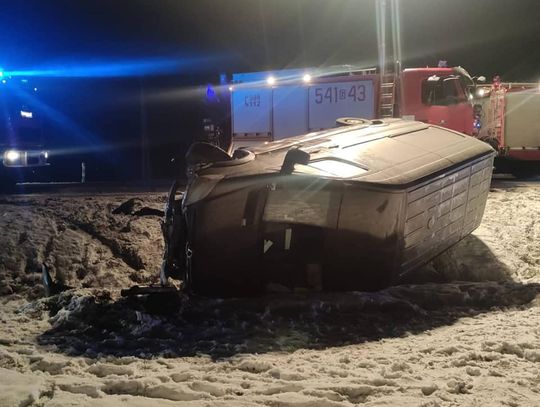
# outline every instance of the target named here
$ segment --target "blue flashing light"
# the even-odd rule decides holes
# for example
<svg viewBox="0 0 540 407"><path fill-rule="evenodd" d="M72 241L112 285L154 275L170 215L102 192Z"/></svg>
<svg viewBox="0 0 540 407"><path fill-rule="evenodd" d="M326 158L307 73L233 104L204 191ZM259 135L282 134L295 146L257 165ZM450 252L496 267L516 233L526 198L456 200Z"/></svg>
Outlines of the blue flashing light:
<svg viewBox="0 0 540 407"><path fill-rule="evenodd" d="M3 77L4 75L4 73L1 69L0 71L0 77Z"/></svg>
<svg viewBox="0 0 540 407"><path fill-rule="evenodd" d="M7 82L4 78L2 81L3 84L6 84Z"/></svg>
<svg viewBox="0 0 540 407"><path fill-rule="evenodd" d="M211 103L215 103L219 102L219 99L210 83L207 86L206 93L206 97L207 101Z"/></svg>
<svg viewBox="0 0 540 407"><path fill-rule="evenodd" d="M136 77L148 75L170 74L189 71L200 71L202 67L210 67L221 55L202 56L194 55L192 56L156 57L133 59L107 60L106 59L89 61L85 63L70 61L49 66L36 67L32 69L16 70L7 72L3 72L3 76L32 78L33 77L67 77L75 78L92 77L99 78L128 77Z"/></svg>
<svg viewBox="0 0 540 407"><path fill-rule="evenodd" d="M33 111L21 111L20 116L29 119L34 118L34 113L43 117L47 117L47 119L54 123L77 139L77 143L86 146L100 146L100 141L97 135L81 127L70 118L42 101L31 92L27 92L19 88L15 87L13 90L16 94L25 104L33 106Z"/></svg>

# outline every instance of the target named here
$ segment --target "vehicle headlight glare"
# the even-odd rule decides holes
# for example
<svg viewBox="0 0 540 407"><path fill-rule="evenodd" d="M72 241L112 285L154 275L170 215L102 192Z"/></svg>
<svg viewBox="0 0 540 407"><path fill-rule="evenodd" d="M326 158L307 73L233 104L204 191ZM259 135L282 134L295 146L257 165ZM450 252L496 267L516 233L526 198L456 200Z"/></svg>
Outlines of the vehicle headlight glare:
<svg viewBox="0 0 540 407"><path fill-rule="evenodd" d="M10 150L5 153L5 157L7 161L14 162L19 160L21 156L20 151Z"/></svg>

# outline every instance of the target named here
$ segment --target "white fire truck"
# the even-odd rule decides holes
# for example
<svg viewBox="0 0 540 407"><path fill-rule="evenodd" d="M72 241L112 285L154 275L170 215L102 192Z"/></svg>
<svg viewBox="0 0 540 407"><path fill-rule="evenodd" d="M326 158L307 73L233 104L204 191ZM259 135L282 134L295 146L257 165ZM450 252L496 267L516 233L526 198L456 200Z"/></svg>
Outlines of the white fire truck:
<svg viewBox="0 0 540 407"><path fill-rule="evenodd" d="M527 175L536 172L540 173L540 90L538 84L532 83L502 83L497 76L492 84L478 86L475 93L475 128L478 128L476 136L492 145L499 153L495 163L500 171L508 171L518 175Z"/></svg>

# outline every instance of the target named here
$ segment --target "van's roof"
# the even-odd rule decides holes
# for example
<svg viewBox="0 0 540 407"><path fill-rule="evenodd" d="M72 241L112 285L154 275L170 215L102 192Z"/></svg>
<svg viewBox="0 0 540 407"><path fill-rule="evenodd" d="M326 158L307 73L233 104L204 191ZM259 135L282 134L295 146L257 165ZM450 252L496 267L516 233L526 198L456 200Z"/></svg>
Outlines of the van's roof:
<svg viewBox="0 0 540 407"><path fill-rule="evenodd" d="M363 124L343 127L272 142L250 150L255 154L255 159L248 163L231 167L209 169L209 173L222 173L228 178L238 176L253 175L278 172L289 149L298 148L310 154L310 162L330 160L359 167L359 171L342 177L332 177L382 184L404 185L475 158L493 153L493 149L487 144L467 135L443 128L419 122L396 119L368 121ZM316 175L325 176L324 172L309 172Z"/></svg>

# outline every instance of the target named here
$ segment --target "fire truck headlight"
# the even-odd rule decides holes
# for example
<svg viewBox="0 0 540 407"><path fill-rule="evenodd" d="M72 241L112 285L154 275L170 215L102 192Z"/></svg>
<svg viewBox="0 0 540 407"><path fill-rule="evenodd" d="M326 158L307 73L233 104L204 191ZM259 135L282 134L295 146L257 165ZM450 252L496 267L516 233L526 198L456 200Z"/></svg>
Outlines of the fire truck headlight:
<svg viewBox="0 0 540 407"><path fill-rule="evenodd" d="M303 77L303 80L305 83L309 83L310 82L312 78L310 74L305 74Z"/></svg>
<svg viewBox="0 0 540 407"><path fill-rule="evenodd" d="M4 156L5 160L12 163L18 161L21 157L21 155L19 151L13 150L9 150L5 152Z"/></svg>
<svg viewBox="0 0 540 407"><path fill-rule="evenodd" d="M485 90L482 88L480 88L477 93L479 97L483 97L485 94Z"/></svg>
<svg viewBox="0 0 540 407"><path fill-rule="evenodd" d="M276 81L275 77L271 76L270 75L267 79L267 84L271 86L273 86L274 85Z"/></svg>

